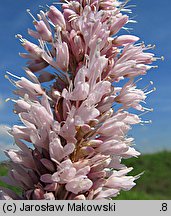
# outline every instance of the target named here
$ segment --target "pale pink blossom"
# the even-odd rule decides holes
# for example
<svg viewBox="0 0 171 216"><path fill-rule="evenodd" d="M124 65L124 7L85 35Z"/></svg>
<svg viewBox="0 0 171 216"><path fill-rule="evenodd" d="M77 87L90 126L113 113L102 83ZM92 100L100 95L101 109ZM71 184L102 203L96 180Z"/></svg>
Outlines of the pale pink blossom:
<svg viewBox="0 0 171 216"><path fill-rule="evenodd" d="M143 110L143 108L140 102L144 102L146 98L146 94L140 89L137 89L135 84L131 81L127 83L126 83L121 90L119 94L115 99L116 102L123 104L123 107L126 109L132 107L138 110Z"/></svg>

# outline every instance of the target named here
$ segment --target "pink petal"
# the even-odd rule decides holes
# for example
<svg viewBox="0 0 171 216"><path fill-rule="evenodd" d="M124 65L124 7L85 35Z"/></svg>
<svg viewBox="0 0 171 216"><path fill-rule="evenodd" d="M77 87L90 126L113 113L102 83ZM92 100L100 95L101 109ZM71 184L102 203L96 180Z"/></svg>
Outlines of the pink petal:
<svg viewBox="0 0 171 216"><path fill-rule="evenodd" d="M82 191L87 191L91 188L93 184L91 180L84 176L79 176L81 177L78 177L74 179L67 183L65 187L66 189L67 190L75 194L77 194Z"/></svg>

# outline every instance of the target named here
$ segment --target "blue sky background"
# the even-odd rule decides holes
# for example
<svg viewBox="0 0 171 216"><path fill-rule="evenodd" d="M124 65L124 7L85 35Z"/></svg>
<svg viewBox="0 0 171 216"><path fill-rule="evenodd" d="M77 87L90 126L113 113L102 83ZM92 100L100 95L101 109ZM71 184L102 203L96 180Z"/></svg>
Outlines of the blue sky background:
<svg viewBox="0 0 171 216"><path fill-rule="evenodd" d="M158 56L165 56L165 62L157 61L156 64L160 67L157 69L153 69L149 71L147 76L144 76L140 84L142 86L146 86L151 79L158 90L148 96L147 103L147 107L154 108L154 112L143 115L143 120L152 120L153 123L143 126L137 125L139 126L134 127L130 134L135 138L136 148L143 153L148 153L165 149L171 150L171 71L171 15L170 17L171 4L170 0L159 1L153 0L133 0L128 4L136 4L136 6L133 10L131 17L135 17L137 24L130 24L133 29L132 34L139 36L146 44L155 44L156 48L153 52ZM3 125L11 126L17 123L17 119L15 115L12 111L12 102L4 102L7 97L12 97L13 86L4 78L5 73L7 70L19 76L23 75L22 67L24 66L25 62L22 58L19 57L18 53L23 51L23 49L19 42L14 38L15 34L19 33L28 39L27 32L27 27L32 28L32 18L25 12L28 7L34 15L39 10L38 5L49 5L55 1L41 0L34 1L24 0L6 0L1 2L0 11L0 149L2 150L14 144L13 143L12 139L7 136ZM0 160L6 159L0 150Z"/></svg>

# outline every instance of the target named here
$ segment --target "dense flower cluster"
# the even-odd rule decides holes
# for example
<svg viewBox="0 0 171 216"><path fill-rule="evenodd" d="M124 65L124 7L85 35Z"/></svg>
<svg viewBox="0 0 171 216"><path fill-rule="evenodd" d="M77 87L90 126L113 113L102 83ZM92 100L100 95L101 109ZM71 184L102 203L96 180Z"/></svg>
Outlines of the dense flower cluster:
<svg viewBox="0 0 171 216"><path fill-rule="evenodd" d="M131 21L128 16L130 10L125 8L125 4L115 0L74 0L62 4L62 12L54 6L50 6L46 12L41 11L38 15L38 20L28 11L33 18L36 31L29 29L28 33L38 40L39 44L35 44L25 39L21 35L17 35L27 53L20 53L22 57L29 59L25 71L29 78L13 76L18 80L12 80L17 89L14 93L19 96L15 101L14 110L23 124L13 126L10 132L20 150L5 150L6 155L11 159L11 169L8 176L0 178L8 184L22 188L22 194L18 195L6 188L1 191L1 199L51 199L73 199L77 200L106 199L117 196L121 190L130 190L135 184L136 177L126 175L133 169L121 164L121 158L137 157L139 153L133 147L133 139L127 135L132 125L143 122L138 115L128 112L129 107L142 112L147 109L139 103L144 102L148 93L146 89L142 90L137 88L136 76L146 75L146 71L153 67L151 63L155 60L153 53L146 52L150 47L138 42L139 38L132 35L119 35L118 33L123 26ZM44 82L50 82L48 89L42 87ZM51 66L50 72L44 71L47 66ZM121 84L120 80L125 80L125 85Z"/></svg>

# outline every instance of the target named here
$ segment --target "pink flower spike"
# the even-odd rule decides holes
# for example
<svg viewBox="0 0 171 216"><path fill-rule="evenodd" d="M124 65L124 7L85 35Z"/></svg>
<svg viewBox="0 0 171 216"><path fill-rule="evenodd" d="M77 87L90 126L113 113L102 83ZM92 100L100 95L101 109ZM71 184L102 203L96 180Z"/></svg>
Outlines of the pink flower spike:
<svg viewBox="0 0 171 216"><path fill-rule="evenodd" d="M134 141L129 132L135 124L149 123L143 120L142 115L153 110L143 106L148 95L156 89L149 89L153 82L141 89L137 85L142 78L136 80L137 76L146 75L148 70L156 67L151 64L156 60L153 53L148 52L153 46L138 42L139 37L132 35L123 35L121 29L128 30L124 25L131 22L129 15L131 11L129 7L125 7L126 3L118 0L98 0L80 1L67 0L61 3L61 8L46 5L46 12L41 11L37 14L38 20L32 15L29 9L27 11L33 19L35 31L28 29L28 34L33 37L34 42L28 41L20 35L16 35L27 52L19 55L28 60L24 69L28 79L7 72L6 78L16 87L14 91L15 99L10 99L14 104L14 112L19 118L20 124L12 126L12 129L8 129L8 133L13 137L17 150L11 149L5 151L6 156L10 159L10 165L8 176L0 179L6 183L20 188L22 192L20 196L7 189L0 188L0 199L45 200L92 200L111 199L117 196L121 190L130 190L135 184L135 180L141 175L135 176L127 175L132 169L125 166L122 159L139 156L140 154L134 147ZM144 112L139 115L139 111Z"/></svg>

